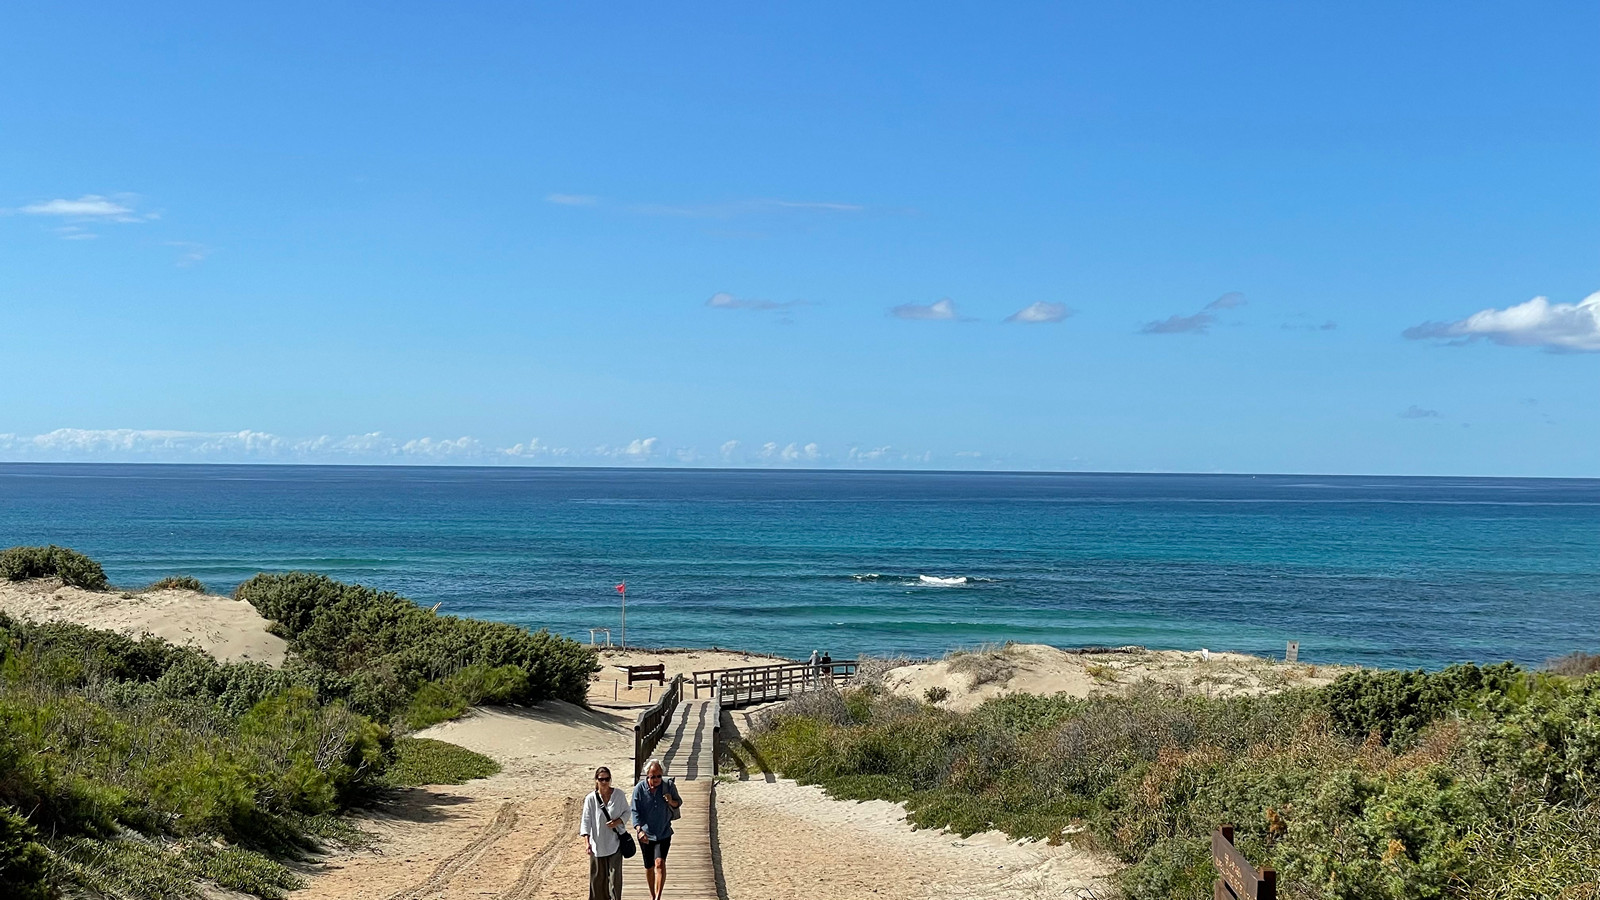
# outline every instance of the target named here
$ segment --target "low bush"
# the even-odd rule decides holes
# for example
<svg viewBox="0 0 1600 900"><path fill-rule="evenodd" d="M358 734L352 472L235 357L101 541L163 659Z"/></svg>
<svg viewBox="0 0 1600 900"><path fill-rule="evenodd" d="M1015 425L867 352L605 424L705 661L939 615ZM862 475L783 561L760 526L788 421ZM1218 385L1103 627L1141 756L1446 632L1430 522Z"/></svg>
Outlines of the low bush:
<svg viewBox="0 0 1600 900"><path fill-rule="evenodd" d="M107 579L101 566L90 558L70 549L51 545L43 547L29 546L17 546L0 551L0 578L14 581L37 578L60 577L65 584L92 590L104 590L107 586Z"/></svg>
<svg viewBox="0 0 1600 900"><path fill-rule="evenodd" d="M0 813L0 858L0 887L10 877L52 896L56 889L119 897L196 897L195 880L202 877L265 897L279 897L299 881L272 856L313 847L330 830L325 821L380 788L390 743L386 731L336 700L321 701L310 686L259 664L220 664L199 651L60 623L34 624L0 616Z"/></svg>
<svg viewBox="0 0 1600 900"><path fill-rule="evenodd" d="M1415 739L1423 726L1454 710L1464 710L1486 695L1503 694L1524 678L1518 666L1508 662L1486 667L1469 664L1451 666L1438 672L1362 670L1341 675L1326 691L1326 705L1334 727L1347 738L1360 740L1376 732L1384 742L1403 746Z"/></svg>
<svg viewBox="0 0 1600 900"><path fill-rule="evenodd" d="M586 700L589 676L599 668L593 651L571 640L506 624L437 615L399 595L306 573L256 576L238 587L235 597L251 602L289 642L291 652L314 674L321 692L346 699L354 710L384 722L401 717L413 726L457 713L474 702L530 703L553 698L581 704Z"/></svg>
<svg viewBox="0 0 1600 900"><path fill-rule="evenodd" d="M1550 897L1600 899L1600 729L1600 674L1581 681L1532 675L1503 666L1456 666L1438 673L1368 672L1328 686L1257 697L1209 698L1183 695L1169 686L1140 683L1115 696L1082 699L1014 695L990 701L965 714L897 698L874 686L780 708L762 719L751 739L758 754L785 775L822 786L837 798L902 800L913 824L969 832L990 828L1049 841L1086 828L1085 840L1125 861L1117 885L1128 898L1201 898L1211 894L1210 832L1223 821L1236 824L1236 841L1250 860L1278 870L1281 897L1319 900Z"/></svg>
<svg viewBox="0 0 1600 900"><path fill-rule="evenodd" d="M397 786L452 785L497 774L502 769L495 761L483 755L447 742L424 738L404 737L396 740L394 761L388 770L387 780Z"/></svg>
<svg viewBox="0 0 1600 900"><path fill-rule="evenodd" d="M1016 670L1015 662L1009 658L1004 647L985 646L974 651L952 653L947 662L949 672L968 675L968 689L973 690L990 683L1005 683Z"/></svg>
<svg viewBox="0 0 1600 900"><path fill-rule="evenodd" d="M35 829L20 814L0 806L0 896L22 900L47 900L53 892L44 884L49 856Z"/></svg>
<svg viewBox="0 0 1600 900"><path fill-rule="evenodd" d="M1592 654L1579 651L1548 661L1545 666L1545 670L1554 674L1570 677L1582 677L1589 674L1600 673L1600 653Z"/></svg>
<svg viewBox="0 0 1600 900"><path fill-rule="evenodd" d="M206 589L204 584L196 578L186 575L177 575L163 578L149 585L147 591L169 590L181 590L199 593L205 593Z"/></svg>

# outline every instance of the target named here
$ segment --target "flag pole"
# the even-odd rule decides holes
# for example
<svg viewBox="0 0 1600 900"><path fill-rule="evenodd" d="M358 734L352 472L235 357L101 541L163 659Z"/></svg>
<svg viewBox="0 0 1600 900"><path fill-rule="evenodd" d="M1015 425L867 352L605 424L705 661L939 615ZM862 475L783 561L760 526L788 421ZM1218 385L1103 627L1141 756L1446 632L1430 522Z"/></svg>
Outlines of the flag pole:
<svg viewBox="0 0 1600 900"><path fill-rule="evenodd" d="M617 589L621 597L621 641L622 649L627 650L626 633L626 583L622 582L617 585Z"/></svg>

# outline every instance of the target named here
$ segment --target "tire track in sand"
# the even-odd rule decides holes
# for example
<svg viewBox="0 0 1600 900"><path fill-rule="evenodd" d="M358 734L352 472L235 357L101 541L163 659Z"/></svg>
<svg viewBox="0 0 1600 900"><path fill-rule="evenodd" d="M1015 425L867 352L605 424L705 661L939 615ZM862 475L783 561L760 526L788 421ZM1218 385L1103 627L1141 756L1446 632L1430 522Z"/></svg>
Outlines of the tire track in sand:
<svg viewBox="0 0 1600 900"><path fill-rule="evenodd" d="M429 876L421 882L391 895L386 900L420 900L427 896L441 891L455 875L473 864L497 842L512 830L518 818L518 803L506 802L500 807L491 823L479 836L466 844L440 862Z"/></svg>
<svg viewBox="0 0 1600 900"><path fill-rule="evenodd" d="M525 861L518 879L509 887L496 896L496 900L531 900L538 889L559 863L565 850L572 845L571 839L577 831L582 806L577 799L568 797L564 803L562 821L552 839Z"/></svg>

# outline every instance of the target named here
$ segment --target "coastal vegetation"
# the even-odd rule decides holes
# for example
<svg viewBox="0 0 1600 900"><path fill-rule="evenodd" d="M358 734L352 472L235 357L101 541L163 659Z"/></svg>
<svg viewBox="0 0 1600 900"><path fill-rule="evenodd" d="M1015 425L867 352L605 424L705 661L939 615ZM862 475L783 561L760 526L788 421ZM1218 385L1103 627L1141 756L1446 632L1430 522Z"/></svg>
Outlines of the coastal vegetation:
<svg viewBox="0 0 1600 900"><path fill-rule="evenodd" d="M594 653L576 642L541 631L533 632L508 624L439 615L395 593L342 583L322 575L297 572L258 575L240 585L234 596L251 603L289 643L290 653L323 695L340 698L358 712L384 722L397 720L414 729L458 715L474 704L533 703L555 698L580 704L585 701L589 676L599 668Z"/></svg>
<svg viewBox="0 0 1600 900"><path fill-rule="evenodd" d="M193 576L183 575L177 575L163 578L151 584L146 590L182 590L200 593L204 593L206 589L203 583Z"/></svg>
<svg viewBox="0 0 1600 900"><path fill-rule="evenodd" d="M50 544L49 546L19 546L0 550L0 578L13 581L55 577L60 578L65 584L90 590L104 590L107 586L107 578L101 566L84 554Z"/></svg>
<svg viewBox="0 0 1600 900"><path fill-rule="evenodd" d="M397 595L298 573L252 578L239 592L275 621L292 648L282 670L255 662L221 663L200 650L58 622L36 623L0 615L0 897L31 900L65 895L130 898L197 898L204 882L264 898L279 898L303 882L284 862L322 845L362 839L343 814L383 800L397 786L462 782L497 772L494 761L460 747L407 735L415 728L463 713L472 704L559 698L580 701L594 657L574 642L509 626L438 616ZM8 579L55 577L69 583L106 588L101 566L69 549L15 547L0 554L0 572Z"/></svg>
<svg viewBox="0 0 1600 900"><path fill-rule="evenodd" d="M1254 863L1278 869L1280 896L1296 898L1600 898L1600 675L1569 677L1504 665L1450 667L1438 672L1357 671L1328 685L1254 696L1209 697L1146 681L1091 699L1010 694L963 713L896 695L870 680L840 692L809 695L769 714L752 739L759 756L784 775L823 787L836 798L903 800L913 824L970 833L995 827L1016 837L1092 845L1125 861L1116 883L1130 898L1205 898L1212 894L1211 830L1232 822L1240 848Z"/></svg>

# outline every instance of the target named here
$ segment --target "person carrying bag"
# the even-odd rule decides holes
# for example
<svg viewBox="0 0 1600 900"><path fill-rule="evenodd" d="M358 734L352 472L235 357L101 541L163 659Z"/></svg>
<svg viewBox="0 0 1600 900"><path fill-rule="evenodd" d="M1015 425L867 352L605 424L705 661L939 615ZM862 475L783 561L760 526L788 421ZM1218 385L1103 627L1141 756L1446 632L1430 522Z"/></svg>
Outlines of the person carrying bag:
<svg viewBox="0 0 1600 900"><path fill-rule="evenodd" d="M644 778L635 785L631 800L633 824L638 833L651 900L661 900L666 878L666 859L670 850L673 831L672 820L679 818L682 799L674 783L664 777L663 767L659 760L652 759L644 767Z"/></svg>
<svg viewBox="0 0 1600 900"><path fill-rule="evenodd" d="M623 827L631 809L625 795L611 787L611 773L608 767L601 766L595 771L595 790L585 798L579 833L584 839L590 860L589 900L622 900L622 860L634 856L637 851L633 838Z"/></svg>

